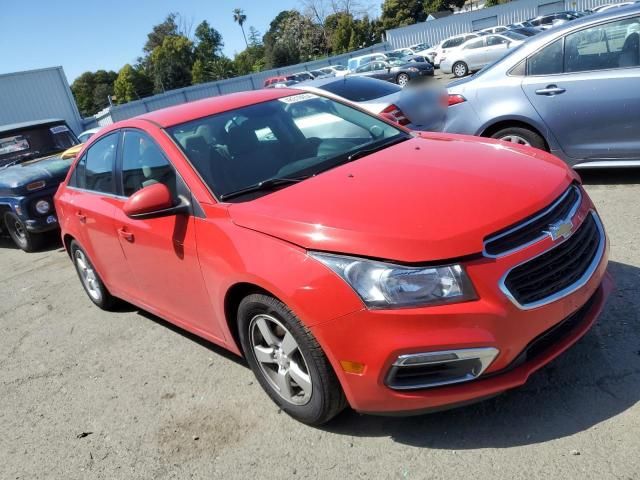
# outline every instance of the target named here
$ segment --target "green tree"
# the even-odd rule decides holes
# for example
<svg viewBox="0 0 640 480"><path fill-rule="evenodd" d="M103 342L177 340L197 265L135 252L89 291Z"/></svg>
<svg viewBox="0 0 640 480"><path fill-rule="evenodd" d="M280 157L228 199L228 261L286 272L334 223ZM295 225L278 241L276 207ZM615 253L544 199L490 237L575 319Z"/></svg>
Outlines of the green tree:
<svg viewBox="0 0 640 480"><path fill-rule="evenodd" d="M147 40L143 48L144 52L147 54L151 54L155 48L160 47L163 43L164 39L169 36L179 36L179 30L177 22L178 14L174 12L168 14L166 18L163 22L152 27L152 31L147 36Z"/></svg>
<svg viewBox="0 0 640 480"><path fill-rule="evenodd" d="M382 28L385 30L413 24L420 22L425 21L427 16L424 9L424 5L422 0L384 0L380 19L382 23Z"/></svg>
<svg viewBox="0 0 640 480"><path fill-rule="evenodd" d="M208 61L221 56L221 51L224 45L222 39L222 35L214 28L210 26L208 22L205 20L196 27L195 34L195 38L197 42L194 51L194 58L204 61Z"/></svg>
<svg viewBox="0 0 640 480"><path fill-rule="evenodd" d="M129 64L125 64L118 73L118 75L114 83L114 91L116 103L120 104L132 101L138 99L151 93L153 86L151 80L147 77L145 72L141 69L135 68Z"/></svg>
<svg viewBox="0 0 640 480"><path fill-rule="evenodd" d="M247 38L244 31L243 24L245 23L246 19L247 18L242 9L238 8L237 8L233 10L233 18L234 22L238 23L242 31L246 46L248 47L249 45L247 41Z"/></svg>
<svg viewBox="0 0 640 480"><path fill-rule="evenodd" d="M84 116L90 116L109 105L108 97L113 95L114 82L118 74L112 71L99 70L95 72L84 72L72 83L71 88L80 112Z"/></svg>
<svg viewBox="0 0 640 480"><path fill-rule="evenodd" d="M243 75L258 72L264 69L265 63L264 57L265 55L265 49L263 45L250 45L250 46L235 56L234 61L234 69L238 75Z"/></svg>
<svg viewBox="0 0 640 480"><path fill-rule="evenodd" d="M310 60L326 53L327 48L322 27L314 23L307 17L294 10L280 12L271 23L268 32L264 35L265 58L267 68L284 66Z"/></svg>
<svg viewBox="0 0 640 480"><path fill-rule="evenodd" d="M161 45L156 47L151 53L150 58L152 72L152 76L156 93L177 88L181 88L191 84L191 72L193 64L193 44L188 38L179 35L165 37Z"/></svg>
<svg viewBox="0 0 640 480"><path fill-rule="evenodd" d="M485 0L484 5L485 8L495 6L500 4L501 2L498 0Z"/></svg>

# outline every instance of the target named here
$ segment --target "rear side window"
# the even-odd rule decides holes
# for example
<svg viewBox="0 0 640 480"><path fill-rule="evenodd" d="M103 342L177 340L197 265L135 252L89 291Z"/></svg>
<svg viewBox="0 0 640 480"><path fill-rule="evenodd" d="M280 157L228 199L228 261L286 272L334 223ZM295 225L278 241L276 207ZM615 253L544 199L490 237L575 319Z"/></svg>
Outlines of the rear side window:
<svg viewBox="0 0 640 480"><path fill-rule="evenodd" d="M482 39L477 39L479 40L469 42L464 48L465 50L474 49L480 48L484 46L484 40Z"/></svg>
<svg viewBox="0 0 640 480"><path fill-rule="evenodd" d="M118 138L118 133L113 133L99 140L89 148L77 165L72 176L70 184L71 186L96 192L114 194L113 170L115 162Z"/></svg>
<svg viewBox="0 0 640 480"><path fill-rule="evenodd" d="M172 166L166 158L158 145L145 134L134 130L127 130L124 134L122 161L122 182L124 195L129 196L141 189L155 183L164 183L175 196L176 190L176 175Z"/></svg>
<svg viewBox="0 0 640 480"><path fill-rule="evenodd" d="M630 67L636 67L640 65L640 16L632 19L626 19L592 27L567 35L565 42L564 66L566 72L577 72Z"/></svg>
<svg viewBox="0 0 640 480"><path fill-rule="evenodd" d="M320 88L329 92L340 96L354 102L364 102L396 93L402 90L402 87L392 83L363 78L352 77L350 78L344 78L321 86Z"/></svg>
<svg viewBox="0 0 640 480"><path fill-rule="evenodd" d="M562 73L563 69L563 44L562 39L559 39L549 45L548 45L528 58L527 63L527 75L532 76L548 75Z"/></svg>

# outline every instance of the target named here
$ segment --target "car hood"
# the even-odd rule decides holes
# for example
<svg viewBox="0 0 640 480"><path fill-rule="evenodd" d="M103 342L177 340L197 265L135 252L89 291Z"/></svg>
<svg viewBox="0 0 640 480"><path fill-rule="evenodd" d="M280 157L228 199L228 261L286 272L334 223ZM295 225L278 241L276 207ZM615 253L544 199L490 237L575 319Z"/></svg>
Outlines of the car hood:
<svg viewBox="0 0 640 480"><path fill-rule="evenodd" d="M450 259L482 252L484 237L520 220L545 207L561 194L575 177L563 163L544 152L530 148L512 147L506 143L463 136L427 133L326 172L317 176L251 201L232 204L228 209L235 224L291 242L304 248L406 262L423 262Z"/></svg>
<svg viewBox="0 0 640 480"><path fill-rule="evenodd" d="M22 163L8 167L0 168L0 194L18 194L27 192L26 187L30 183L41 180L45 181L47 186L57 185L64 179L72 163L68 160L62 160L59 155L55 155L39 159L26 161Z"/></svg>

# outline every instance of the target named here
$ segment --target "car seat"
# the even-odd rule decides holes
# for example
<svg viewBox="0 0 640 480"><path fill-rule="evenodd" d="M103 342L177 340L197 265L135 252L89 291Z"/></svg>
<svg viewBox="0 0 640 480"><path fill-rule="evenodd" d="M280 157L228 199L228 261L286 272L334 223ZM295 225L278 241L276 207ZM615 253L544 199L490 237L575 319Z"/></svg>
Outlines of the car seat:
<svg viewBox="0 0 640 480"><path fill-rule="evenodd" d="M637 32L633 32L627 36L623 45L618 61L619 67L631 67L640 65L640 34Z"/></svg>

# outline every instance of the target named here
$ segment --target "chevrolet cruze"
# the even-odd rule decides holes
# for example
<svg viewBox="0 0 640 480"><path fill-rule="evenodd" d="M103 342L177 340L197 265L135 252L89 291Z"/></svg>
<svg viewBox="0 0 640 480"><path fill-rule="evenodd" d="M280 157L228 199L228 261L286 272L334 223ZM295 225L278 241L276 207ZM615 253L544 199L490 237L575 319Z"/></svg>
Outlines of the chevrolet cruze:
<svg viewBox="0 0 640 480"><path fill-rule="evenodd" d="M563 162L540 150L488 139L410 131L332 97L283 89L232 94L154 112L101 129L84 147L55 197L63 240L90 300L108 310L120 298L245 357L264 390L287 414L310 425L326 422L348 405L357 411L372 413L416 413L473 402L524 384L530 375L564 351L586 333L602 309L611 284L607 271L607 241L601 220L576 175Z"/></svg>

